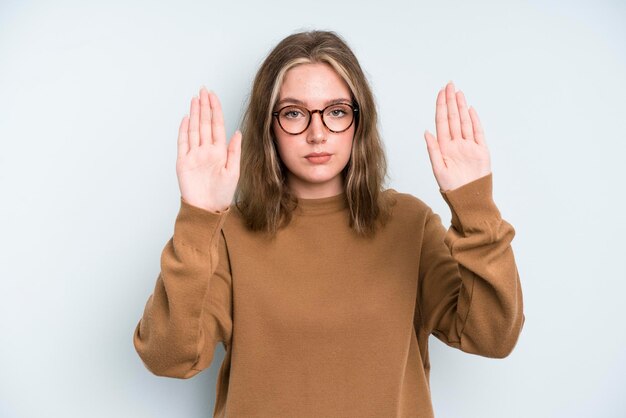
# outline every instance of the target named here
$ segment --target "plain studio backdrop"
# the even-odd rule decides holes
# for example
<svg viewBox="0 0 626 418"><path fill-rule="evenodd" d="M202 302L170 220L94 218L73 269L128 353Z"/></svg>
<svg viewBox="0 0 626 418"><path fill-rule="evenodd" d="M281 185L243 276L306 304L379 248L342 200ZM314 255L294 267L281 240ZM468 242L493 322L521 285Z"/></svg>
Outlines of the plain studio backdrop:
<svg viewBox="0 0 626 418"><path fill-rule="evenodd" d="M303 29L335 30L345 38L358 56L375 92L390 169L388 186L421 197L449 226L450 212L440 195L429 162L423 131L433 131L436 91L451 79L477 110L484 126L494 174L494 198L503 216L516 230L513 246L524 290L526 323L514 352L498 361L466 354L431 338L431 386L436 417L626 417L626 355L624 244L626 203L625 188L626 5L621 1L439 1L305 2L283 1L242 2L232 1L0 1L0 298L0 417L209 417L213 411L216 377L225 352L219 344L211 368L189 380L156 377L145 369L132 345L132 335L160 270L160 254L172 233L180 197L175 170L177 129L191 98L203 84L217 92L223 102L228 134L238 128L255 72L270 49L285 36Z"/></svg>

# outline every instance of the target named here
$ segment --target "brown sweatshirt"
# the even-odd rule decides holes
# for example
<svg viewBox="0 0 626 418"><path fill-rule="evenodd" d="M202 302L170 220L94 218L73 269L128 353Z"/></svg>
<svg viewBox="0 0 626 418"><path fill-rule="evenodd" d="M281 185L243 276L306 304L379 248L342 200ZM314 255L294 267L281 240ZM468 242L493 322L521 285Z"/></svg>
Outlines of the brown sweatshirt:
<svg viewBox="0 0 626 418"><path fill-rule="evenodd" d="M371 239L359 237L348 226L349 215L344 194L322 199L301 199L291 222L272 239L263 234L249 231L234 205L223 213L212 213L182 201L172 236L161 254L161 271L133 338L136 349L148 369L156 375L189 378L211 365L216 344L221 341L227 351L218 376L214 417L362 418L433 417L429 385L428 337L431 333L445 343L469 353L498 358L507 356L515 345L524 323L522 292L511 244L515 229L502 218L492 199L492 173L456 189L441 194L452 210L452 226L446 231L439 216L418 198L389 189L396 201L390 222Z"/></svg>

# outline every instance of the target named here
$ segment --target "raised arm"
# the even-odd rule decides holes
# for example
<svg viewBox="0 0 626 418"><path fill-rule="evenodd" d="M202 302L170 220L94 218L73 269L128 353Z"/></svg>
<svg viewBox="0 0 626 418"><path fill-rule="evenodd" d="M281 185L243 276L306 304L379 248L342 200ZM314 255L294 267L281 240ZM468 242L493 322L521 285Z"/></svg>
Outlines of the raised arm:
<svg viewBox="0 0 626 418"><path fill-rule="evenodd" d="M228 254L221 229L228 213L238 181L241 147L241 134L237 131L227 147L221 105L216 95L202 88L199 97L192 98L189 116L184 117L179 128L176 170L181 194L180 209L175 223L174 234L163 250L161 258L161 270L153 293L147 302L143 316L136 328L133 341L137 351L147 367L155 374L183 378L192 376L210 365L215 345L219 340L229 346L232 332L232 289Z"/></svg>
<svg viewBox="0 0 626 418"><path fill-rule="evenodd" d="M456 92L451 81L437 94L435 118L437 137L426 131L425 137L432 168L441 193L452 211L452 224L447 233L438 215L430 212L426 220L420 270L420 283L418 301L424 328L447 344L471 353L492 357L502 357L508 355L515 345L524 322L522 292L518 273L510 243L515 233L513 227L503 219L493 200L490 160L482 126L474 108L468 108L465 97L461 91Z"/></svg>

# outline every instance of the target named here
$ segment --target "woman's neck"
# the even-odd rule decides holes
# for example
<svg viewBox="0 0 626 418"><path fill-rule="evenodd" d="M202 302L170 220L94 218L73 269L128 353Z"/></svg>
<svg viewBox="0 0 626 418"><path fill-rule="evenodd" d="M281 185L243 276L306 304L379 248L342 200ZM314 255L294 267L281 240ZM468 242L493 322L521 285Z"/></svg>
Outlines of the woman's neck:
<svg viewBox="0 0 626 418"><path fill-rule="evenodd" d="M343 179L336 179L323 183L315 183L303 182L292 179L288 179L288 187L295 196L302 199L321 199L339 195L344 192Z"/></svg>

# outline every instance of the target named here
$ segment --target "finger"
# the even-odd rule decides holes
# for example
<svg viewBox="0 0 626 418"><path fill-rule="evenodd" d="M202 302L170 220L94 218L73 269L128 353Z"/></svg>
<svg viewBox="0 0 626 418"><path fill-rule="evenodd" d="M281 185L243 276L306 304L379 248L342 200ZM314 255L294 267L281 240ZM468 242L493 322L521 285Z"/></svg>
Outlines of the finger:
<svg viewBox="0 0 626 418"><path fill-rule="evenodd" d="M462 136L465 139L474 139L473 132L473 128L471 118L469 114L466 100L463 92L459 90L456 94L456 97L460 116L460 120Z"/></svg>
<svg viewBox="0 0 626 418"><path fill-rule="evenodd" d="M449 141L451 139L448 121L446 100L445 99L445 92L442 88L437 95L435 120L436 124L436 128L437 140L441 142L445 141Z"/></svg>
<svg viewBox="0 0 626 418"><path fill-rule="evenodd" d="M216 94L210 91L209 96L211 105L212 117L211 124L213 136L213 143L217 145L219 144L224 146L226 142L223 114L221 104Z"/></svg>
<svg viewBox="0 0 626 418"><path fill-rule="evenodd" d="M200 103L200 132L199 130L200 145L207 144L212 144L211 117L210 101L208 91L204 86L200 90L200 95L199 99Z"/></svg>
<svg viewBox="0 0 626 418"><path fill-rule="evenodd" d="M472 122L474 139L477 144L486 145L483 128L476 111L473 107L469 107L469 112Z"/></svg>
<svg viewBox="0 0 626 418"><path fill-rule="evenodd" d="M179 129L177 145L178 153L178 157L183 156L187 154L189 150L189 143L188 132L189 118L186 114L181 122Z"/></svg>
<svg viewBox="0 0 626 418"><path fill-rule="evenodd" d="M451 139L462 139L459 112L456 100L455 89L453 82L449 82L446 86L446 99Z"/></svg>
<svg viewBox="0 0 626 418"><path fill-rule="evenodd" d="M199 100L197 96L192 97L191 105L189 127L188 133L189 137L189 145L190 149L196 147L200 145L199 126Z"/></svg>
<svg viewBox="0 0 626 418"><path fill-rule="evenodd" d="M434 173L439 172L446 168L444 160L443 160L438 140L431 133L426 130L424 134L427 146L429 157Z"/></svg>
<svg viewBox="0 0 626 418"><path fill-rule="evenodd" d="M242 136L241 131L237 130L230 140L228 147L227 154L226 171L233 172L239 174L240 166L241 146L242 140Z"/></svg>

